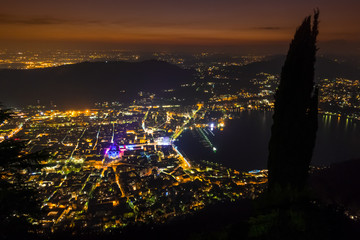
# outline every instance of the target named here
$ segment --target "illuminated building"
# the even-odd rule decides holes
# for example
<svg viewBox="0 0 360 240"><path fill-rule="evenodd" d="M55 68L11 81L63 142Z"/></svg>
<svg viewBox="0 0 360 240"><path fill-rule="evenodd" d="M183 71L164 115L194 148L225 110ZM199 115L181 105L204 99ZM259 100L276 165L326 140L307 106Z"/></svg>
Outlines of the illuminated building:
<svg viewBox="0 0 360 240"><path fill-rule="evenodd" d="M118 145L114 144L113 144L106 150L105 155L108 159L114 160L119 159L122 157L125 150L125 148L124 147L120 148Z"/></svg>

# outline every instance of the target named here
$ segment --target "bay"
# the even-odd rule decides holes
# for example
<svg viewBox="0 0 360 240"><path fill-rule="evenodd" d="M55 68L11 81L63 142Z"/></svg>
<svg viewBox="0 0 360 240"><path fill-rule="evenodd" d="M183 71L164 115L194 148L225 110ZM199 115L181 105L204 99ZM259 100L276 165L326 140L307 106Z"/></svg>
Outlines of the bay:
<svg viewBox="0 0 360 240"><path fill-rule="evenodd" d="M225 121L225 127L221 130L218 128L211 129L210 127L189 129L183 132L176 144L186 155L190 160L198 162L204 160L221 164L227 167L243 171L266 168L268 153L268 144L270 137L272 121L272 112L266 111L242 111L233 119ZM360 122L342 117L326 115L318 115L319 128L317 134L317 138L311 165L318 165L325 166L337 162L360 158Z"/></svg>

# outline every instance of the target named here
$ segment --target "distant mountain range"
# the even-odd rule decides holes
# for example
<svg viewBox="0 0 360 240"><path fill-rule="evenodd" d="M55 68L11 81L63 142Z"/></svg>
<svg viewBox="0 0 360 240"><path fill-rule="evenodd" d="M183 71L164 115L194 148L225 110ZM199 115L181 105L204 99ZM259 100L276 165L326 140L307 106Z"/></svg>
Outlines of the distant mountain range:
<svg viewBox="0 0 360 240"><path fill-rule="evenodd" d="M193 75L192 71L182 69L166 62L149 60L142 62L87 62L76 64L50 68L26 70L12 70L6 69L0 70L0 102L8 106L13 106L36 105L37 99L42 104L49 105L50 101L59 106L67 108L86 107L92 107L94 102L101 101L128 101L133 100L134 96L140 91L145 91L156 92L162 89L169 89L180 85L180 84L193 81Z"/></svg>
<svg viewBox="0 0 360 240"><path fill-rule="evenodd" d="M346 62L337 62L337 61L322 57L317 57L315 67L315 71L316 77L325 78L329 78L342 77L352 79L360 79L360 69L354 65ZM244 72L254 73L259 71L260 68L262 72L276 73L280 73L285 60L285 56L275 56L266 61L251 64L244 66Z"/></svg>
<svg viewBox="0 0 360 240"><path fill-rule="evenodd" d="M272 56L263 61L251 63L247 65L241 66L231 66L225 67L217 71L224 72L230 76L239 78L242 81L239 81L232 86L243 86L248 84L248 80L254 78L257 74L261 72L275 74L280 74L283 65L285 60L285 56L281 55L275 55L277 56ZM354 65L350 63L346 62L339 62L322 57L318 57L315 66L315 78L326 78L333 79L331 78L341 77L350 79L355 80L360 80L360 69Z"/></svg>
<svg viewBox="0 0 360 240"><path fill-rule="evenodd" d="M94 102L113 101L127 102L132 100L139 91L152 92L159 92L165 89L176 88L181 84L195 81L194 71L183 69L175 65L161 61L150 60L141 62L87 62L50 68L26 70L4 69L0 70L0 102L8 106L16 106L35 105L39 99L42 105L49 105L51 101L58 106L66 108L77 108L92 107ZM249 80L255 77L260 72L279 74L286 56L272 56L263 61L253 63L243 66L233 66L223 67L218 70L214 70L214 75L218 74L238 78L240 81L230 81L233 89L249 86ZM360 80L360 69L348 63L341 63L318 56L316 67L316 77L323 78L332 78L341 77ZM217 79L205 79L212 81L221 81ZM192 91L190 95L195 95Z"/></svg>

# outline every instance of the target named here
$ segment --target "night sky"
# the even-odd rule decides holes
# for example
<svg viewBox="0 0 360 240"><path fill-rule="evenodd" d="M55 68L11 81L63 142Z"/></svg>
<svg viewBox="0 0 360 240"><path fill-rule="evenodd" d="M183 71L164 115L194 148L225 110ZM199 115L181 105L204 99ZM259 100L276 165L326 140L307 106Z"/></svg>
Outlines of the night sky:
<svg viewBox="0 0 360 240"><path fill-rule="evenodd" d="M195 46L229 47L260 46L270 48L276 46L287 46L297 27L305 16L309 15L315 7L320 7L320 46L329 51L347 51L355 53L360 52L359 46L360 38L360 0L354 0L255 0L133 0L129 1L113 0L63 0L59 1L21 0L1 0L0 15L0 43L2 48L21 48L32 47L36 48L57 47L119 48L126 47L141 48L164 47L164 46L177 48Z"/></svg>

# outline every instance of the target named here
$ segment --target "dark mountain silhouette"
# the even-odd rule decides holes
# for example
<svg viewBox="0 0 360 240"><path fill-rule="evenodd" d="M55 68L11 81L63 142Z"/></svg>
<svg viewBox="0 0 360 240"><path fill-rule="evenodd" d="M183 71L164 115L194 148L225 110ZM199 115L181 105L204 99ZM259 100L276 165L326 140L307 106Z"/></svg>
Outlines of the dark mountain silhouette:
<svg viewBox="0 0 360 240"><path fill-rule="evenodd" d="M82 107L91 107L96 101L131 101L138 91L144 91L157 92L164 89L175 88L181 84L194 81L193 71L182 69L174 65L160 61L151 60L142 62L88 62L51 68L26 70L0 69L0 101L9 106L21 106L35 104L38 99L42 105L49 105L50 101L61 107ZM221 74L225 74L239 79L239 81L232 81L231 84L233 89L249 86L249 80L255 77L260 72L279 74L286 56L277 55L272 56L261 62L257 62L242 66L228 66L214 71L215 75L217 70ZM343 77L351 79L360 79L360 69L348 63L341 63L326 58L318 57L315 67L317 77L328 78ZM125 94L122 90L126 90Z"/></svg>
<svg viewBox="0 0 360 240"><path fill-rule="evenodd" d="M240 78L240 81L236 81L232 83L233 87L238 86L240 87L249 85L249 80L255 77L258 73L262 72L274 74L280 74L282 66L285 60L286 56L282 55L276 55L267 58L266 60L260 62L256 62L243 66L233 66L225 67L219 70L214 70L214 75L224 73L232 77ZM346 62L338 62L325 57L318 57L315 66L316 72L315 79L320 78L330 78L342 77L350 79L360 79L360 69L354 65L350 63Z"/></svg>
<svg viewBox="0 0 360 240"><path fill-rule="evenodd" d="M349 210L352 215L360 216L360 178L358 177L360 170L360 159L355 159L344 162L338 163L333 164L328 168L318 171L311 175L310 180L310 184L316 196L320 198L324 203L332 205L344 207L345 209Z"/></svg>
<svg viewBox="0 0 360 240"><path fill-rule="evenodd" d="M146 91L157 92L163 89L173 88L183 83L193 81L193 76L191 71L182 69L174 65L165 62L152 60L141 62L88 62L51 68L26 70L0 70L0 80L1 84L0 93L1 98L5 105L9 105L22 106L31 104L35 105L38 99L41 104L48 105L51 101L61 107L91 107L95 101L131 101L138 91Z"/></svg>

